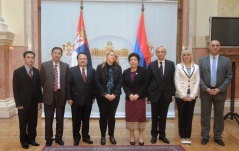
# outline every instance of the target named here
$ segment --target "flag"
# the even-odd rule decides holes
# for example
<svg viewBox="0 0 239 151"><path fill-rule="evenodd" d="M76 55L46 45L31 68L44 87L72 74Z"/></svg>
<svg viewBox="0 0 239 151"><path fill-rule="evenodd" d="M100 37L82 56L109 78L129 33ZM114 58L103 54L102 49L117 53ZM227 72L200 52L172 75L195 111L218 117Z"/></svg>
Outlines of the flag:
<svg viewBox="0 0 239 151"><path fill-rule="evenodd" d="M77 28L75 44L74 48L75 50L72 55L72 57L71 66L75 66L78 65L77 58L76 58L79 53L81 52L85 52L87 54L88 62L88 66L91 67L92 67L92 62L88 43L85 29L83 17L83 11L81 8L80 13L80 15Z"/></svg>
<svg viewBox="0 0 239 151"><path fill-rule="evenodd" d="M144 67L146 68L151 61L151 57L148 46L146 33L145 29L144 20L144 14L143 11L140 18L140 22L139 23L137 36L135 44L134 51L136 53L140 56L139 66Z"/></svg>

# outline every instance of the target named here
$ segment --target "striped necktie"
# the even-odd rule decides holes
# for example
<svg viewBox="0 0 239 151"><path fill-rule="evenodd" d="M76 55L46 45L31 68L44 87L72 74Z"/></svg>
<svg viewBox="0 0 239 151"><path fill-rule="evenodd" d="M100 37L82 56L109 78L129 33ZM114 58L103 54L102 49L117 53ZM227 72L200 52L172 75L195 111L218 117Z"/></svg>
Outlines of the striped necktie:
<svg viewBox="0 0 239 151"><path fill-rule="evenodd" d="M30 68L29 73L30 78L34 77L33 76L32 72L32 68Z"/></svg>
<svg viewBox="0 0 239 151"><path fill-rule="evenodd" d="M58 72L57 65L54 65L54 92L57 92L58 90Z"/></svg>

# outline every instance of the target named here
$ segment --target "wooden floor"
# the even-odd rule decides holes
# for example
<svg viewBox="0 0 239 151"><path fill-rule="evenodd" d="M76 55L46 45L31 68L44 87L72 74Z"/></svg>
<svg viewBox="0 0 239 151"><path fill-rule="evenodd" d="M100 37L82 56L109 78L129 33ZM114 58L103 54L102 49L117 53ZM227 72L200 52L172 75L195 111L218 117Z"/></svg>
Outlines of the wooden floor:
<svg viewBox="0 0 239 151"><path fill-rule="evenodd" d="M200 134L201 127L200 126L200 115L195 115L193 121L192 145L181 145L188 151L203 151L201 150L208 151L239 151L239 126L235 120L231 120L229 119L225 120L225 129L223 135L223 141L227 144L223 147L218 145L214 142L212 137L207 145L201 145L200 143L201 139ZM0 151L10 151L23 150L20 145L19 139L18 116L15 116L10 119L0 119ZM125 119L117 119L116 124L115 133L115 137L117 141L117 145L129 145L129 134L125 127ZM180 143L177 127L177 118L173 119L167 119L167 126L166 131L167 137L171 142L171 144L175 145L179 145ZM44 120L39 116L37 131L37 136L36 141L41 144L39 147L35 147L31 146L28 150L33 151L39 151L43 148L45 143L44 136ZM90 124L90 133L91 137L94 142L93 146L94 145L100 145L100 136L99 123L98 119L91 119ZM65 141L65 145L71 145L73 144L71 119L65 119L64 124L65 124L64 128L64 132L63 139ZM151 139L150 132L151 123L150 118L147 123L144 135L144 139L145 145L151 145L150 140ZM161 141L157 141L156 145L166 145ZM80 145L89 145L84 142L80 142ZM106 145L111 145L107 138ZM138 141L136 138L136 142L138 145ZM58 144L53 143L54 146ZM55 121L54 126L55 128Z"/></svg>

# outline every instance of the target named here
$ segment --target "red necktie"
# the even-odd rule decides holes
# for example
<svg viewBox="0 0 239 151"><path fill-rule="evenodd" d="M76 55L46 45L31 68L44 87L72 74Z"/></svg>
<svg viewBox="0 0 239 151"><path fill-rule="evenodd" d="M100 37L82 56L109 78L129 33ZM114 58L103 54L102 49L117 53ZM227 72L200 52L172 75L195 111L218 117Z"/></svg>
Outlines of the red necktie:
<svg viewBox="0 0 239 151"><path fill-rule="evenodd" d="M57 92L58 90L58 74L57 65L54 65L54 92Z"/></svg>
<svg viewBox="0 0 239 151"><path fill-rule="evenodd" d="M82 76L85 83L86 83L86 77L85 70L86 69L82 68Z"/></svg>

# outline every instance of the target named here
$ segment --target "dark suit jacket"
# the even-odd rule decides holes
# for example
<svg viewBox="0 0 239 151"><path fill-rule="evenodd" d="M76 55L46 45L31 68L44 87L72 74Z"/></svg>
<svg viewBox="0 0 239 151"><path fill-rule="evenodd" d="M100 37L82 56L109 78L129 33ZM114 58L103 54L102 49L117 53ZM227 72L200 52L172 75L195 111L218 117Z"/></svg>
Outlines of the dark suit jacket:
<svg viewBox="0 0 239 151"><path fill-rule="evenodd" d="M226 101L227 91L227 87L231 81L232 77L231 63L229 59L223 56L219 55L217 69L217 78L216 85L215 87L220 89L221 92L216 95L215 98L218 100ZM200 78L200 97L204 99L209 98L211 98L211 95L206 92L207 88L210 88L211 86L211 76L210 72L211 68L210 61L210 55L204 57L199 60Z"/></svg>
<svg viewBox="0 0 239 151"><path fill-rule="evenodd" d="M97 66L95 78L95 82L97 90L96 93L97 96L100 97L104 96L104 95L107 91L107 82L109 78L107 66L106 64L102 69L102 64L101 64ZM121 66L117 65L113 65L115 66L112 66L113 73L114 85L113 92L111 92L117 96L120 96L121 92L122 94L121 89L123 80L122 75L122 71Z"/></svg>
<svg viewBox="0 0 239 151"><path fill-rule="evenodd" d="M41 102L42 102L42 93L41 89L40 82L39 70L33 67L33 75L32 79L31 79L26 70L25 66L22 66L14 71L13 76L13 90L14 98L16 103L16 107L22 106L26 109L30 107L30 105L36 104L36 105Z"/></svg>
<svg viewBox="0 0 239 151"><path fill-rule="evenodd" d="M52 60L47 62L42 63L40 73L41 85L43 89L43 103L47 105L52 105L53 100L54 78L54 69ZM64 106L66 103L66 73L69 67L69 65L60 61L60 85L61 91L58 93L60 93L59 102L60 106Z"/></svg>
<svg viewBox="0 0 239 151"><path fill-rule="evenodd" d="M134 78L133 82L131 82L130 75L131 71L130 73L131 68L124 70L123 75L123 88L126 94L126 100L129 100L129 95L131 94L135 94L139 95L139 98L137 99L141 99L146 97L147 86L146 79L146 69L142 67L138 66L135 77Z"/></svg>
<svg viewBox="0 0 239 151"><path fill-rule="evenodd" d="M165 97L165 101L169 102L169 104L172 100L172 96L176 95L175 94L175 90L174 77L175 67L173 62L165 59L165 66L163 80L161 79L158 65L158 61L156 60L150 63L147 70L147 78L149 86L148 90L150 102L156 102L158 101L161 94L161 92L163 92Z"/></svg>
<svg viewBox="0 0 239 151"><path fill-rule="evenodd" d="M79 66L77 64L77 66L70 68L67 73L67 100L73 100L73 105L79 106L83 106L84 104L88 105L92 105L93 101L93 100L95 97L95 86L94 81L95 71L93 68L87 67L87 82L85 83L82 76Z"/></svg>

